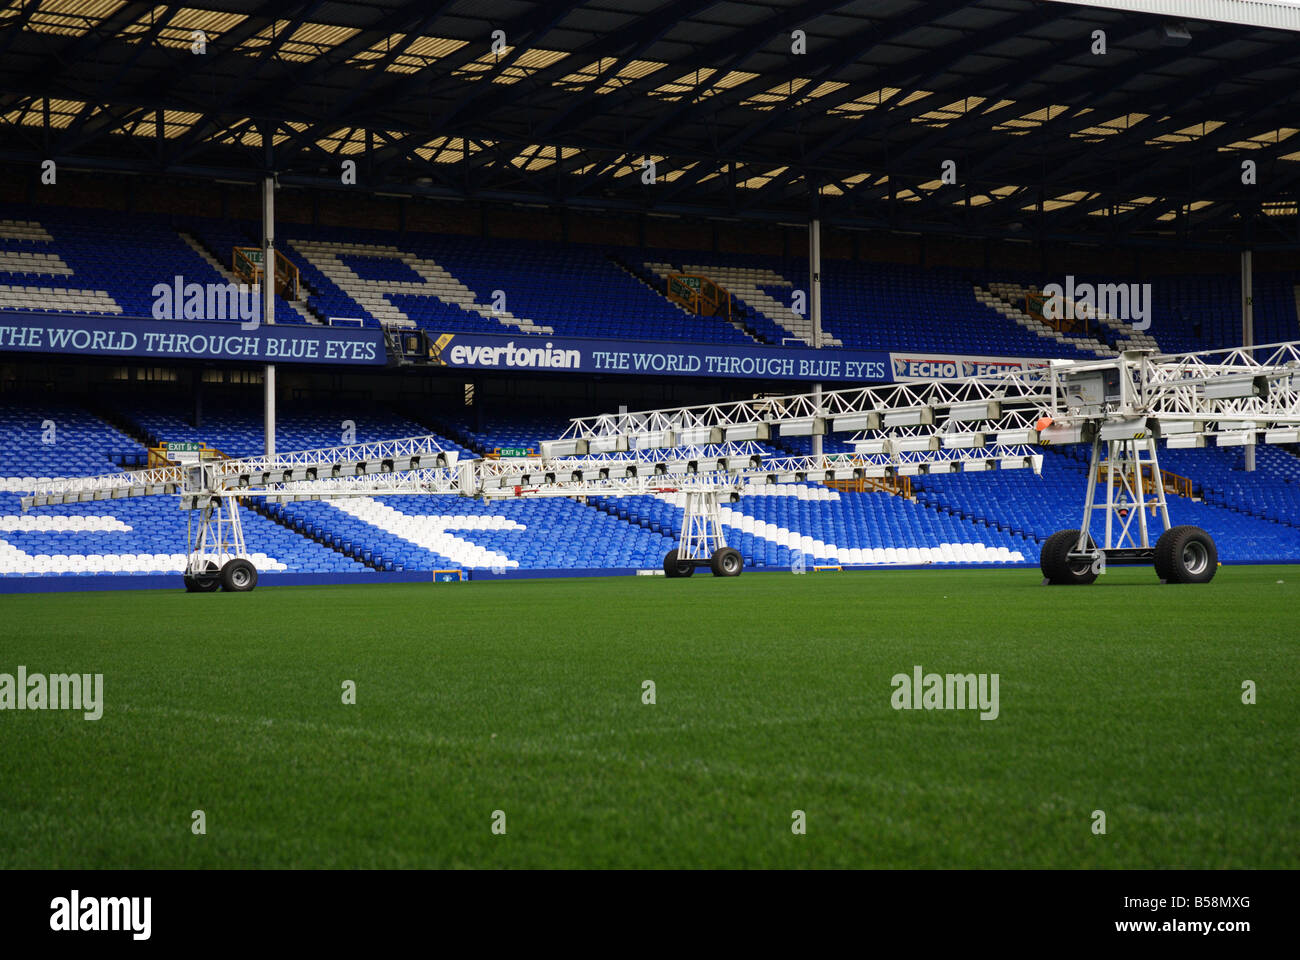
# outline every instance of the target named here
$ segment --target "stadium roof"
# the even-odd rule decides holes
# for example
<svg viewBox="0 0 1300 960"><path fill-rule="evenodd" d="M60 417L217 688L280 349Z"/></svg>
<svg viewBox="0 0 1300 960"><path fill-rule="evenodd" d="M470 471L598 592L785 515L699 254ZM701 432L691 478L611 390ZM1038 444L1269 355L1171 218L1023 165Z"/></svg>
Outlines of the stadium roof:
<svg viewBox="0 0 1300 960"><path fill-rule="evenodd" d="M376 192L662 213L802 222L814 209L830 224L959 234L1104 241L1300 242L1300 126L1296 118L1300 87L1300 13L1293 5L1232 0L1093 4L1004 0L762 0L608 0L536 3L525 0L366 0L190 0L184 4L119 0L11 0L0 12L0 160L34 165L48 157L75 168L249 179L275 169L282 182L341 188L342 161L356 161L358 187ZM1257 184L1242 183L1244 160L1255 161ZM1147 8L1186 10L1178 20L1142 11ZM645 160L655 161L655 184L643 183ZM956 184L942 182L945 160L953 162Z"/></svg>

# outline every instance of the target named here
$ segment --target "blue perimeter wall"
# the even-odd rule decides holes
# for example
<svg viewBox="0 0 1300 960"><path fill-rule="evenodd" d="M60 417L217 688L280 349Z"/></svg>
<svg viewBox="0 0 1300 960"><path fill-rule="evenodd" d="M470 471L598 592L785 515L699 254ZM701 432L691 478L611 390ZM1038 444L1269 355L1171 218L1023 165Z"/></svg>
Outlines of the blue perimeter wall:
<svg viewBox="0 0 1300 960"><path fill-rule="evenodd" d="M165 575L110 575L51 577L29 576L0 578L0 594L77 592L119 590L183 589L180 574ZM361 584L434 583L434 571L380 572L324 574L261 573L257 588L279 586L315 586ZM632 576L640 572L635 568L592 568L594 569L514 570L499 574L480 570L462 572L465 579L477 581ZM942 564L942 570L1037 568L1037 562L978 564ZM843 570L924 570L937 568L934 564L896 565L844 566ZM789 570L745 571L745 575L780 574L791 575Z"/></svg>

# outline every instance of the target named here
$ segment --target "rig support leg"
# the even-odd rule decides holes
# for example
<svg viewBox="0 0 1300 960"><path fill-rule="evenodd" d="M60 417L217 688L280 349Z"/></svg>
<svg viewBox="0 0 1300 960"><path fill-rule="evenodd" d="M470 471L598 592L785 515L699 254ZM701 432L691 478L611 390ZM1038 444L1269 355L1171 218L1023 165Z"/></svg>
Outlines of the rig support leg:
<svg viewBox="0 0 1300 960"><path fill-rule="evenodd" d="M715 491L698 491L688 490L685 494L684 514L678 548L665 557L665 572L670 576L689 576L697 567L709 567L715 576L729 577L738 576L743 569L743 559L740 553L727 545L721 518L719 493Z"/></svg>

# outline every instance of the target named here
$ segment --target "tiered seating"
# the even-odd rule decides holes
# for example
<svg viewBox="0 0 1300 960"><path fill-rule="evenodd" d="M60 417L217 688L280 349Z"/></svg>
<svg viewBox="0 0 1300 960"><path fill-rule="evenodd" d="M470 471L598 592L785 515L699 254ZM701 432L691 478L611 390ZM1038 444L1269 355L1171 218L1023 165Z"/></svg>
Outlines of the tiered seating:
<svg viewBox="0 0 1300 960"><path fill-rule="evenodd" d="M1157 335L1163 350L1167 352L1187 352L1239 346L1242 341L1241 329L1240 278L1235 274L1154 276L1152 283L1154 304L1152 332ZM1254 342L1262 344L1300 339L1295 289L1300 276L1294 272L1255 272L1253 289Z"/></svg>
<svg viewBox="0 0 1300 960"><path fill-rule="evenodd" d="M123 216L115 213L52 207L5 207L6 218L0 224L0 310L35 310L151 317L154 303L153 286L160 282L170 283L179 274L186 283L222 283L226 282L169 227L164 217L145 215Z"/></svg>
<svg viewBox="0 0 1300 960"><path fill-rule="evenodd" d="M214 268L228 281L240 282L233 272L233 252L236 247L260 246L260 231L253 225L238 221L216 221L205 219L179 220L176 225L182 232L182 239L186 234L198 245L199 255L206 260L215 261ZM275 323L280 324L294 324L319 323L321 319L309 313L305 291L296 305L288 301L277 291L275 295Z"/></svg>
<svg viewBox="0 0 1300 960"><path fill-rule="evenodd" d="M722 508L729 544L739 549L750 567L791 569L801 559L805 565L1004 563L1037 559L1035 545L1021 537L959 519L941 517L908 500L881 493L841 493L822 486L805 484L755 486L737 502ZM617 516L675 537L682 521L683 494L594 500Z"/></svg>
<svg viewBox="0 0 1300 960"><path fill-rule="evenodd" d="M1120 351L1106 344L1107 338L1123 345L1125 349L1155 349L1155 341L1147 335L1133 330L1107 314L1098 315L1090 332L1062 332L1031 315L1025 310L1026 296L1033 288L1027 285L1003 281L992 281L986 287L975 285L975 296L979 302L995 310L1042 339L1051 340L1100 356L1117 356ZM1068 314L1072 308L1067 300L1063 311Z"/></svg>
<svg viewBox="0 0 1300 960"><path fill-rule="evenodd" d="M49 207L6 207L4 212L16 214L0 220L0 310L32 310L149 317L154 314L154 285L181 276L184 284L224 284L234 281L224 262L212 263L207 252L186 242L171 219L155 215L130 215ZM305 324L306 318L277 294L276 322ZM231 251L235 242L247 242L216 230L209 241L213 249Z"/></svg>
<svg viewBox="0 0 1300 960"><path fill-rule="evenodd" d="M66 404L8 400L0 410L0 548L0 576L71 576L102 573L138 574L179 573L184 566L187 516L170 496L95 502L43 508L23 515L19 495L39 479L109 473L123 466L142 466L148 452L132 438L84 410ZM246 544L253 562L264 571L313 572L365 571L365 565L306 539L248 509L242 513Z"/></svg>
<svg viewBox="0 0 1300 960"><path fill-rule="evenodd" d="M824 259L823 264L822 310L826 344L885 351L1094 359L1111 352L1095 340L1039 331L998 309L993 297L978 298L976 283L962 270ZM750 311L747 321L772 344L791 339L812 344L811 321L793 311L793 291L807 291L808 261L680 251L652 251L645 268L664 278L670 272L700 273L728 288Z"/></svg>
<svg viewBox="0 0 1300 960"><path fill-rule="evenodd" d="M680 494L618 498L481 501L460 497L398 496L278 504L252 499L243 514L246 540L254 562L265 571L333 573L356 570L657 568L677 540L682 514ZM1042 477L1025 471L915 477L916 502L880 493L845 493L810 484L760 486L722 511L730 540L753 568L787 569L796 565L924 564L1034 562L1040 542L1056 530L1077 527L1085 473L1081 447L1049 451ZM83 409L29 401L5 403L0 419L0 563L3 575L178 572L183 562L186 517L170 497L85 503L21 514L17 494L40 477L101 473L143 459L144 447ZM1207 503L1170 497L1172 520L1204 526L1219 542L1221 558L1229 562L1300 560L1300 460L1283 450L1261 446L1255 475L1242 473L1239 450L1165 451L1165 468L1190 476L1206 491ZM290 405L284 410L281 449L329 446L340 443L342 419L354 419L358 441L427 432L422 426L392 414ZM204 429L194 429L155 403L128 408L127 416L157 440L202 439L232 455L255 454L262 444L259 411L220 412ZM539 413L511 416L497 412L469 439L475 449L532 445L556 434L568 416ZM807 453L808 438L780 438L773 446ZM58 443L41 443L45 420L54 420ZM844 439L832 435L826 449L843 449ZM467 424L452 415L450 426L470 432Z"/></svg>
<svg viewBox="0 0 1300 960"><path fill-rule="evenodd" d="M481 427L475 425L475 419L469 414L454 411L439 414L436 419L448 435L480 454L486 455L502 448L526 448L540 453L540 441L558 438L569 424L569 417L558 413L528 413L493 411L485 413Z"/></svg>
<svg viewBox="0 0 1300 960"><path fill-rule="evenodd" d="M933 268L845 261L828 261L824 264L823 315L849 346L871 349L957 354L1096 359L1097 353L1089 345L1040 336L977 298L973 282L965 272L950 268Z"/></svg>
<svg viewBox="0 0 1300 960"><path fill-rule="evenodd" d="M724 319L692 316L621 267L605 247L282 224L277 246L299 267L310 296L294 305L276 296L276 322L302 324L332 317L453 331L754 344L751 337ZM980 277L970 270L826 259L823 264L823 329L826 345L906 352L1077 358L1111 354L1115 347L1158 344L1164 352L1235 346L1240 340L1239 280L1235 274L1106 278L1116 282L1151 282L1153 295L1152 328L1141 333L1118 321L1103 324L1102 339L1055 333L1026 317L1018 305L1024 289L1041 289L1043 278L1021 270ZM177 277L202 284L230 282L229 259L233 246L257 244L257 223L9 204L0 210L0 311L53 310L112 315L151 316L155 284ZM744 322L767 342L812 342L808 314L794 312L793 294L807 287L807 260L669 250L614 251L650 277L680 270L707 275L729 289L744 314ZM1255 341L1270 342L1300 338L1296 304L1296 272L1255 274Z"/></svg>
<svg viewBox="0 0 1300 960"><path fill-rule="evenodd" d="M951 474L915 478L914 487L919 501L941 513L993 524L1013 534L1025 534L1040 542L1057 530L1079 528L1087 469L1081 457L1082 448L1048 452L1041 477L1024 470L993 475ZM1208 502L1203 503L1171 495L1167 499L1172 524L1192 524L1205 528L1215 539L1223 562L1286 562L1300 559L1300 539L1292 528L1261 518L1242 514Z"/></svg>
<svg viewBox="0 0 1300 960"><path fill-rule="evenodd" d="M79 407L51 400L5 397L0 406L0 475L16 480L81 476L110 472L118 468L144 465L147 453L134 439Z"/></svg>
<svg viewBox="0 0 1300 960"><path fill-rule="evenodd" d="M401 416L375 409L368 403L359 402L354 405L282 404L277 411L277 449L283 452L326 448L355 443L428 435L432 432L427 427ZM128 403L121 406L123 414L155 444L170 441L202 441L231 457L256 456L264 451L264 424L262 410L251 406L227 407L205 418L203 427L193 427L186 418L152 403ZM474 455L450 439L438 437L444 448L468 457ZM352 435L345 436L345 422L351 421Z"/></svg>
<svg viewBox="0 0 1300 960"><path fill-rule="evenodd" d="M290 226L283 228L283 247L315 292L309 303L314 311L325 317L356 317L367 321L448 331L511 333L521 332L576 336L753 343L742 332L723 320L690 316L613 262L603 249L586 245L554 245L425 234L392 234L376 231Z"/></svg>
<svg viewBox="0 0 1300 960"><path fill-rule="evenodd" d="M1161 451L1161 464L1164 469L1192 479L1206 501L1233 511L1243 512L1300 528L1300 459L1281 448L1261 444L1256 450L1256 470L1248 474L1245 470L1243 448L1214 448Z"/></svg>
<svg viewBox="0 0 1300 960"><path fill-rule="evenodd" d="M805 345L814 345L812 322L806 308L800 314L793 309L793 291L807 285L793 282L771 265L762 263L750 258L739 258L716 254L706 257L698 253L683 253L673 262L652 260L644 262L644 267L665 283L672 272L706 276L726 289L735 300L751 309L752 325L769 341L776 344L791 341ZM823 327L823 345L839 346L842 342Z"/></svg>
<svg viewBox="0 0 1300 960"><path fill-rule="evenodd" d="M80 575L102 573L133 574L181 573L184 567L187 515L177 508L175 497L154 497L43 508L23 515L17 494L0 494L0 576ZM306 573L365 572L369 567L307 539L248 509L240 513L249 557L260 571Z"/></svg>
<svg viewBox="0 0 1300 960"><path fill-rule="evenodd" d="M349 551L360 545L363 559L393 570L468 569L495 570L534 569L658 568L675 538L623 522L609 514L569 499L481 501L452 496L395 496L286 504L276 512L311 536L321 536Z"/></svg>

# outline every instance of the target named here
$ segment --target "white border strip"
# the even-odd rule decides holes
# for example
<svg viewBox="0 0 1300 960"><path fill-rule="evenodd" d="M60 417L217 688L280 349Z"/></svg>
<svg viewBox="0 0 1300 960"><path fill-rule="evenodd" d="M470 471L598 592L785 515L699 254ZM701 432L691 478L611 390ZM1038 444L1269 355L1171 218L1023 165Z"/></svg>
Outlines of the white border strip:
<svg viewBox="0 0 1300 960"><path fill-rule="evenodd" d="M1293 31L1300 31L1300 5L1269 0L1049 0L1056 3L1104 8L1158 15L1174 20L1189 19Z"/></svg>

